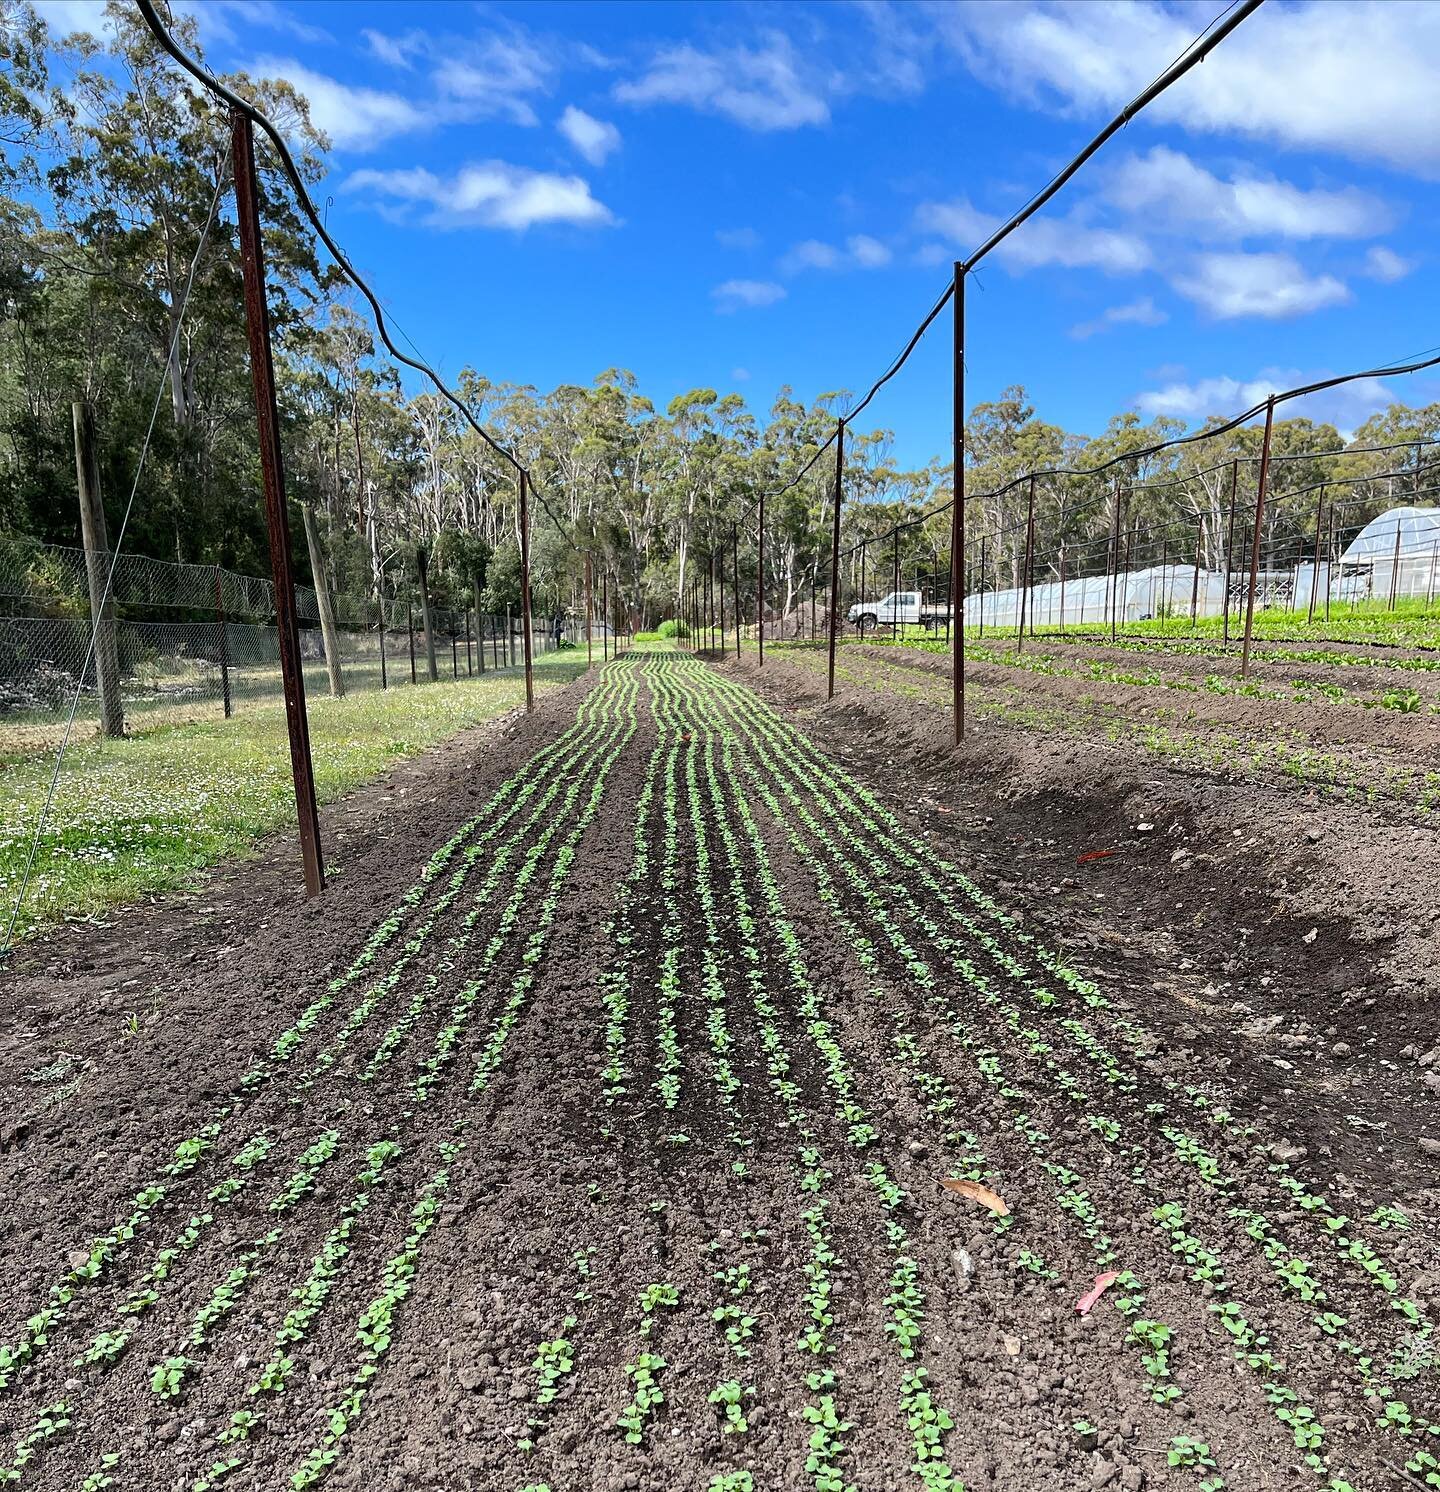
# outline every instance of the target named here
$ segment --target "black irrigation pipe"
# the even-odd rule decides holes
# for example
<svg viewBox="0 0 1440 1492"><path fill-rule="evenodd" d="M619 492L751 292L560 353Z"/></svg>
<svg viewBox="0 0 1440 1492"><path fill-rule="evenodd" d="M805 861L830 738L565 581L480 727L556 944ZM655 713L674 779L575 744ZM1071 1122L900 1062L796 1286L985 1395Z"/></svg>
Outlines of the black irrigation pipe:
<svg viewBox="0 0 1440 1492"><path fill-rule="evenodd" d="M1052 199L1101 148L1151 102L1192 69L1260 7L1264 0L1245 0L1237 6L1233 2L1181 56L1128 105L1031 199L960 264L961 273L969 273L992 251ZM898 356L852 409L838 419L836 429L786 484L768 495L778 497L797 485L839 435L842 428L866 408L882 387L899 373L930 326L953 297L955 281L951 279ZM750 516L747 508L741 519Z"/></svg>
<svg viewBox="0 0 1440 1492"><path fill-rule="evenodd" d="M1301 487L1270 493L1268 500L1274 505L1330 487L1402 477L1415 477L1415 470L1408 468L1356 477L1333 477ZM929 514L906 521L883 532L856 542L842 552L842 557L848 556L865 545L881 543L937 514L949 510L948 503ZM1065 508L1065 517L1078 516L1104 504L1111 495L1107 492ZM981 538L993 540L1025 529L1028 521L1019 517L1014 522L986 530ZM1124 489L1127 495L1183 484L1179 481L1157 484L1128 484ZM1193 515L1180 515L1157 527L1175 526L1193 520ZM1371 500L1354 496L1334 502L1337 508ZM1108 542L1104 535L1093 538L1076 537L1075 544ZM1440 490L1432 487L1400 494L1409 497L1424 495ZM1208 470L1219 470L1232 464L1228 461ZM967 548L972 547L976 540L967 542ZM1036 472L1037 479L1047 473ZM982 497L992 494L976 494Z"/></svg>
<svg viewBox="0 0 1440 1492"><path fill-rule="evenodd" d="M343 273L369 304L379 336L393 359L426 377L442 397L455 408L486 445L513 468L517 476L524 475L539 503L573 549L583 552L535 485L531 474L520 458L480 424L466 401L453 391L423 358L409 356L396 347L379 300L330 233L317 210L281 133L261 110L228 87L191 56L175 40L152 0L135 0L141 15L162 48L187 72L212 93L249 118L269 138L304 215Z"/></svg>
<svg viewBox="0 0 1440 1492"><path fill-rule="evenodd" d="M1410 363L1352 372L1274 394L1218 425L1119 454L1092 468L1053 467L1021 474L1005 484L985 492L965 494L966 505L999 497L1035 478L1065 476L1082 478L1101 475L1121 465L1229 433L1263 414L1271 402L1278 404L1364 379L1397 377L1440 366L1440 354ZM1290 459L1306 459L1421 447L1432 442L1424 439L1350 452L1292 453ZM896 530L912 527L951 510L954 496L898 526ZM1195 473L1189 478L1173 478L1160 482L1131 484L1132 491L1180 485L1203 473ZM1329 479L1334 482L1380 480L1389 474L1362 475ZM1204 469L1205 473L1220 469L1232 461L1254 461L1258 457L1236 457ZM870 542L877 542L891 536L891 529ZM1414 475L1411 470L1398 475Z"/></svg>

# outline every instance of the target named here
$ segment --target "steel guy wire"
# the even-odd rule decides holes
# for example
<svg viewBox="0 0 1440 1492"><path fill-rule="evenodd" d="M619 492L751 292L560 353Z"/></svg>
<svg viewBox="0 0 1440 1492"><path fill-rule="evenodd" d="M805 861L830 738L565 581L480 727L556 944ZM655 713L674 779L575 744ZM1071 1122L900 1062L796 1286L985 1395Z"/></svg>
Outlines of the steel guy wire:
<svg viewBox="0 0 1440 1492"><path fill-rule="evenodd" d="M1265 0L1235 0L1208 25L1174 63L1170 65L1016 213L960 264L968 274L983 258L1055 196L1086 162L1152 101L1192 69L1263 4ZM810 458L793 479L770 496L781 496L799 482L836 438L840 428L868 405L878 391L901 370L925 333L954 294L954 283L951 279L900 355L871 387L859 404L837 424L837 429ZM1238 12L1224 19L1239 3Z"/></svg>
<svg viewBox="0 0 1440 1492"><path fill-rule="evenodd" d="M52 808L65 753L68 746L85 678L94 660L99 615L110 599L116 570L160 409L168 384L167 369L162 368L126 505L113 543L99 609L92 625L85 658L81 666L43 806L32 837L14 906L11 913L0 958L7 958L13 947L15 928L32 873L38 846ZM223 168L218 175L208 215L190 265L167 353L167 362L176 355L180 336L199 263L215 219L226 179Z"/></svg>

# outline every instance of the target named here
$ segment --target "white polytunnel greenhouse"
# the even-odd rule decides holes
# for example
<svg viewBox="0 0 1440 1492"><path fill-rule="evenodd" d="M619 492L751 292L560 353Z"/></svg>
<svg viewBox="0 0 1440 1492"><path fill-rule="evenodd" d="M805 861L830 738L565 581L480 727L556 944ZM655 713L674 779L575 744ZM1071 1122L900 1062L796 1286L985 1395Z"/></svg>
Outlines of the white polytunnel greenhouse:
<svg viewBox="0 0 1440 1492"><path fill-rule="evenodd" d="M1372 518L1333 564L1305 559L1281 569L1262 569L1257 578L1257 605L1303 610L1327 600L1348 602L1440 594L1440 508L1401 506ZM1111 621L1111 584L1118 586L1114 619L1120 623L1175 615L1218 616L1224 608L1225 574L1176 563L1123 573L1113 580L1104 574L1038 584L1028 591L1021 587L967 595L964 608L966 625L1011 628L1019 625L1023 597L1026 624L1046 628ZM1231 610L1243 605L1248 576L1243 569L1230 576Z"/></svg>
<svg viewBox="0 0 1440 1492"><path fill-rule="evenodd" d="M1437 564L1440 560L1440 507L1398 506L1370 520L1345 549L1339 560L1344 573L1360 579L1362 592L1374 597L1432 595L1437 587Z"/></svg>
<svg viewBox="0 0 1440 1492"><path fill-rule="evenodd" d="M1112 585L1119 586L1114 605L1116 621L1133 621L1165 615L1189 615L1193 599L1198 615L1218 615L1222 608L1225 585L1224 575L1177 563L1118 574L1113 580L1104 574L1038 584L1029 590L1014 588L969 595L964 606L966 626L1017 627L1023 599L1026 622L1040 628L1110 621Z"/></svg>

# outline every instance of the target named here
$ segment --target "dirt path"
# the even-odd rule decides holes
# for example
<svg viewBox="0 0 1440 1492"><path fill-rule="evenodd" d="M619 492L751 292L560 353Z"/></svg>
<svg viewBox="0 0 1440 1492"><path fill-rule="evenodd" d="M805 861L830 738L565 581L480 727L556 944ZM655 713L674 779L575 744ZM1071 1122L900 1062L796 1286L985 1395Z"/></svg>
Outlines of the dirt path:
<svg viewBox="0 0 1440 1492"><path fill-rule="evenodd" d="M0 1151L9 1283L0 1316L0 1465L34 1488L470 1487L487 1489L976 1489L1194 1487L1392 1487L1406 1461L1423 1484L1440 1449L1432 1328L1440 1312L1440 1260L1422 1156L1345 1170L1290 1143L1298 1121L1339 1120L1355 1101L1339 1086L1323 1106L1234 1060L1207 1062L1173 1040L1174 994L1061 956L966 866L968 838L953 813L912 811L929 769L893 759L850 769L741 679L680 653L632 654L493 736L483 754L448 753L413 768L430 813L361 814L348 870L319 912L238 876L205 904L229 922L223 955L189 965L199 910L160 909L143 929L113 930L16 982L25 1039L5 1048L8 1137ZM161 1019L126 1040L97 999L147 946ZM79 1076L33 1079L64 1043ZM1088 1316L1075 1303L1103 1275L1117 1276Z"/></svg>

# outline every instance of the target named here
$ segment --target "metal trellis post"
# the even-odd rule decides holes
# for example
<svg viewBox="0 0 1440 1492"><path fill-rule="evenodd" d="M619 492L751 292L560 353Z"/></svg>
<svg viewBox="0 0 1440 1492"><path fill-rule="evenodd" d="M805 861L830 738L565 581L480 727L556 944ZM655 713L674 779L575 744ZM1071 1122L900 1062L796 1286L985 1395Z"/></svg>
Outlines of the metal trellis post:
<svg viewBox="0 0 1440 1492"><path fill-rule="evenodd" d="M592 555L588 549L585 554L585 599L586 611L585 634L587 649L587 671L593 666L593 642L592 629L593 607L593 588Z"/></svg>
<svg viewBox="0 0 1440 1492"><path fill-rule="evenodd" d="M1229 645L1230 607L1230 590L1232 578L1232 563L1235 519L1238 487L1238 460L1232 459L1231 470L1232 475L1225 555L1224 590L1222 601L1222 637L1225 647Z"/></svg>
<svg viewBox="0 0 1440 1492"><path fill-rule="evenodd" d="M522 612L522 640L527 711L534 710L533 657L530 579L528 506L529 485L528 472L522 467L519 478L519 506Z"/></svg>
<svg viewBox="0 0 1440 1492"><path fill-rule="evenodd" d="M742 652L740 586L738 560L738 526L732 523L732 571L733 593L736 633L736 655L738 660Z"/></svg>
<svg viewBox="0 0 1440 1492"><path fill-rule="evenodd" d="M231 109L232 150L246 318L259 447L276 602L277 630L306 894L316 896L324 889L324 867L300 655L294 583L265 284L252 125L246 113Z"/></svg>
<svg viewBox="0 0 1440 1492"><path fill-rule="evenodd" d="M834 485L834 506L832 532L828 644L828 698L833 698L835 690L836 653L839 603L839 552L842 504L843 500L843 473L845 422L843 418L838 421L836 439L836 463Z"/></svg>
<svg viewBox="0 0 1440 1492"><path fill-rule="evenodd" d="M764 664L765 621L764 615L765 603L765 523L764 494L762 489L759 500L757 595L758 657L760 667Z"/></svg>
<svg viewBox="0 0 1440 1492"><path fill-rule="evenodd" d="M1257 490L1256 511L1252 548L1243 645L1241 677L1247 678L1251 647L1262 529L1273 425L1275 399L1273 395L1267 400L1265 425Z"/></svg>
<svg viewBox="0 0 1440 1492"><path fill-rule="evenodd" d="M950 583L949 588L949 609L953 616L952 638L952 701L954 742L958 745L963 739L965 726L964 621L963 571L965 542L965 511L964 443L965 401L964 358L965 265L957 260L953 267L952 425L952 456L953 462Z"/></svg>

